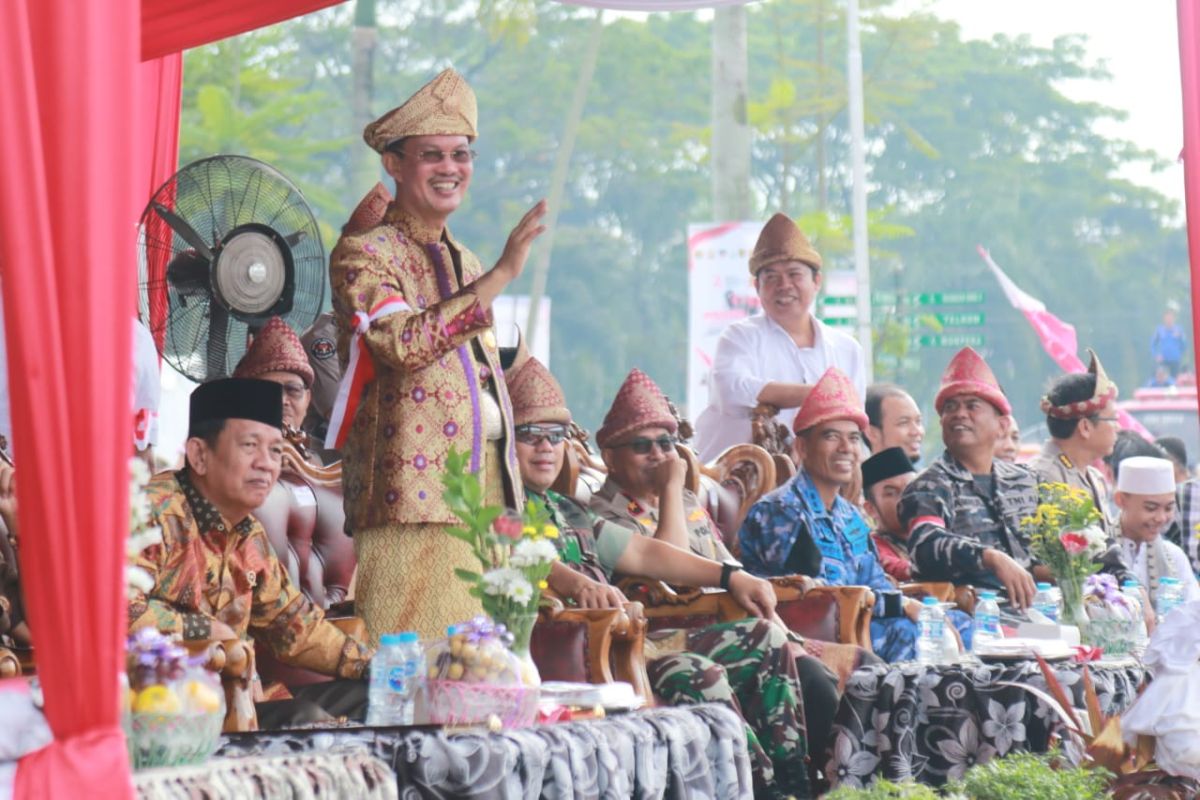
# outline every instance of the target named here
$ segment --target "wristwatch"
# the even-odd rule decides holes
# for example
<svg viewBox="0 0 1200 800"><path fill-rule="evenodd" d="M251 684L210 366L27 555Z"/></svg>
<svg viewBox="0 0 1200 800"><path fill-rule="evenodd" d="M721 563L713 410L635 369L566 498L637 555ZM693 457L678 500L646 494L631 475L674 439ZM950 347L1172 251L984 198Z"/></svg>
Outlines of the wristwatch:
<svg viewBox="0 0 1200 800"><path fill-rule="evenodd" d="M729 583L733 573L743 569L742 564L734 560L721 561L722 568L719 585L722 590L729 591Z"/></svg>

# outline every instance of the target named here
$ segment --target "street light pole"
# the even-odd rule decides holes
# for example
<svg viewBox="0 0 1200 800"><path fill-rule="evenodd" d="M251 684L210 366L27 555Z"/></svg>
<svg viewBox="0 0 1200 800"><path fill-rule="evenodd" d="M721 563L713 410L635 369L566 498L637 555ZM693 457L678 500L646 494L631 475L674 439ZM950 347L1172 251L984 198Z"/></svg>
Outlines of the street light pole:
<svg viewBox="0 0 1200 800"><path fill-rule="evenodd" d="M862 59L859 29L859 11L858 0L847 0L848 94L848 107L851 139L853 244L857 289L856 305L858 338L863 351L866 380L869 384L873 379L873 344L872 340L870 270L868 247L866 181L865 170Z"/></svg>

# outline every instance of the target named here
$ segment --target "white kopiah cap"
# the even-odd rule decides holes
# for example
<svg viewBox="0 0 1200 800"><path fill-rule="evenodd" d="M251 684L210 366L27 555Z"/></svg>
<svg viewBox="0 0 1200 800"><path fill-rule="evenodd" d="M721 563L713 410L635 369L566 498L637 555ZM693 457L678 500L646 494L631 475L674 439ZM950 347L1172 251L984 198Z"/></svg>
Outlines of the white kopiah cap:
<svg viewBox="0 0 1200 800"><path fill-rule="evenodd" d="M1139 456L1123 459L1119 465L1117 491L1141 495L1159 495L1175 492L1174 468L1172 462L1162 458Z"/></svg>

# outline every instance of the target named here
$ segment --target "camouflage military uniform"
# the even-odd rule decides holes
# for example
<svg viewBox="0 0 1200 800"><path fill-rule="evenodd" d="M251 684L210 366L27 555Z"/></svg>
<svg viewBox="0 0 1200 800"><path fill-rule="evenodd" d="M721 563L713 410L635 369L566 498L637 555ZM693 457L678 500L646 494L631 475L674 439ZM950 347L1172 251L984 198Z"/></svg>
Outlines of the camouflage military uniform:
<svg viewBox="0 0 1200 800"><path fill-rule="evenodd" d="M746 721L748 743L757 786L765 796L786 795L809 798L812 794L806 763L807 739L797 663L797 646L789 642L785 630L762 619L749 619L691 630L683 636L687 650L660 655L648 661L647 670L655 694L668 704L720 702L734 709ZM564 561L572 568L601 583L608 583L616 563L634 532L630 528L598 516L571 499L550 491L541 497L561 534L556 542Z"/></svg>
<svg viewBox="0 0 1200 800"><path fill-rule="evenodd" d="M1028 570L1036 563L1030 551L1028 536L1021 531L1020 520L1034 514L1038 500L1036 476L1025 467L1000 461L993 462L990 492L947 451L914 479L904 491L898 509L901 524L910 531L909 549L912 556L914 579L949 581L1002 590L1003 586L982 563L984 552L989 548L1003 551Z"/></svg>
<svg viewBox="0 0 1200 800"><path fill-rule="evenodd" d="M1101 513L1100 527L1108 534L1109 547L1094 560L1101 565L1103 571L1114 575L1119 582L1135 577L1123 557L1115 520L1109 515L1110 493L1108 484L1099 470L1087 465L1082 472L1061 449L1053 438L1044 444L1040 454L1028 463L1028 467L1034 472L1039 483L1062 483L1073 488L1083 489L1089 492L1097 510Z"/></svg>

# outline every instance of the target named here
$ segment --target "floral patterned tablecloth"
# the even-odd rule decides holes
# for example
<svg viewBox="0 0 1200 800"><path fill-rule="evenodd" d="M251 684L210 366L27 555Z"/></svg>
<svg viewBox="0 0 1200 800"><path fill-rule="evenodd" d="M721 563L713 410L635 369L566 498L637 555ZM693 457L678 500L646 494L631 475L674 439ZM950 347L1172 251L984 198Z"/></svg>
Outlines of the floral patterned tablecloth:
<svg viewBox="0 0 1200 800"><path fill-rule="evenodd" d="M539 725L492 734L480 730L455 732L432 729L351 727L319 730L271 731L225 735L218 756L267 755L328 749L361 748L390 765L396 775L400 798L646 798L712 798L716 800L754 797L744 728L737 715L724 706L710 704L627 713L595 721Z"/></svg>
<svg viewBox="0 0 1200 800"><path fill-rule="evenodd" d="M1019 750L1042 752L1049 748L1050 735L1058 726L1056 714L1035 694L1011 683L1027 684L1045 692L1047 683L1036 661L1023 661L1010 664L921 665L914 662L875 665L858 669L849 680L835 719L827 774L834 785L861 786L876 775L893 780L911 779L937 787L961 776L970 766ZM1099 662L1088 666L1104 713L1120 713L1132 704L1146 671L1132 660L1111 663ZM1082 667L1069 662L1055 663L1052 669L1076 708L1083 708Z"/></svg>

